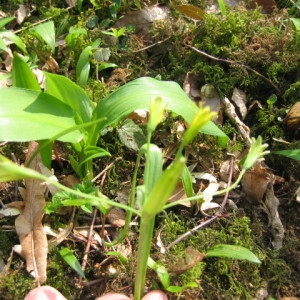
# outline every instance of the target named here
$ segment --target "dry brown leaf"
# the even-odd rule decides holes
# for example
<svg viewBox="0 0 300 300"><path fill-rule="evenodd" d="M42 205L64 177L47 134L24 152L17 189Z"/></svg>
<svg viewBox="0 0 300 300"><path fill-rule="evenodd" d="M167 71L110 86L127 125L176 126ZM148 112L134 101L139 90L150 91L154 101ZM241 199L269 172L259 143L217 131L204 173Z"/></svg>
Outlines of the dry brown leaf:
<svg viewBox="0 0 300 300"><path fill-rule="evenodd" d="M278 250L282 247L282 243L284 235L284 229L278 213L279 199L274 195L273 185L275 181L275 177L271 170L264 166L263 166L261 162L255 165L251 170L247 171L242 180L242 184L247 200L254 204L261 205L267 214L268 216L268 221L271 231L273 237L272 244L274 249Z"/></svg>
<svg viewBox="0 0 300 300"><path fill-rule="evenodd" d="M192 268L204 259L205 255L192 247L187 247L184 252L184 255L178 259L177 263L171 266L169 269L170 272L176 274L181 274L188 270Z"/></svg>
<svg viewBox="0 0 300 300"><path fill-rule="evenodd" d="M16 230L22 247L21 254L26 261L26 269L35 279L41 283L46 282L47 254L48 250L46 234L43 229L42 220L44 213L45 204L44 191L45 188L41 180L33 179L25 179L26 192L25 207L22 213L17 218L15 222ZM40 170L39 164L41 163L41 159L40 155L37 155L30 164L30 168L39 172ZM26 161L27 163L33 152L37 149L38 145L36 142L30 142L28 149Z"/></svg>
<svg viewBox="0 0 300 300"><path fill-rule="evenodd" d="M262 167L260 163L257 163L252 169L247 171L243 177L242 181L243 191L245 192L246 198L247 200L253 204L260 204L262 201L264 196L267 189L268 184L273 180L272 176L266 168Z"/></svg>
<svg viewBox="0 0 300 300"><path fill-rule="evenodd" d="M244 120L247 114L247 109L246 105L247 101L246 95L243 91L236 88L233 90L233 94L231 99L236 105L238 107L242 117L242 120Z"/></svg>

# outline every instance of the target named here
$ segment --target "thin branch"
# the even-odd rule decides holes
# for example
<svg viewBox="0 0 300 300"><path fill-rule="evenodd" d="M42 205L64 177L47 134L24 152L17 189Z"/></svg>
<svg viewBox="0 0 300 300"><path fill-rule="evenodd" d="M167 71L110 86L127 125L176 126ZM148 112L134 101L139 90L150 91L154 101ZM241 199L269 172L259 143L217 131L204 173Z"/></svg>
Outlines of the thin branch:
<svg viewBox="0 0 300 300"><path fill-rule="evenodd" d="M250 67L246 65L238 63L232 60L224 59L213 56L188 44L187 40L185 40L184 43L185 46L204 56L216 61L238 66L239 67L243 68L252 72L266 81L272 86L275 88L278 93L280 93L280 90L278 86L272 81L266 77Z"/></svg>
<svg viewBox="0 0 300 300"><path fill-rule="evenodd" d="M222 218L228 216L226 215L222 215L223 212L228 199L229 191L228 189L226 192L220 208L211 218L201 223L187 232L182 235L175 240L166 247L166 250L168 250L189 236L196 231L208 225L213 222L219 218ZM234 162L234 157L232 156L230 163L229 175L228 179L227 186L230 186L232 181Z"/></svg>

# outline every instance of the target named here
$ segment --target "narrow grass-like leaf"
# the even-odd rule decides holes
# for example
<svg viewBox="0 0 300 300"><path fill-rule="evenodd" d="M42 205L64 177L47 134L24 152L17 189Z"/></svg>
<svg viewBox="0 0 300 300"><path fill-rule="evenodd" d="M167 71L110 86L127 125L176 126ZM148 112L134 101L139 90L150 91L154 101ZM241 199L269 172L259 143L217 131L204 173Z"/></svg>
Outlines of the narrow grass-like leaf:
<svg viewBox="0 0 300 300"><path fill-rule="evenodd" d="M119 259L125 267L126 266L128 265L128 259L120 253L115 251L109 251L105 253L107 254L105 255L110 256L114 256L118 258L119 258Z"/></svg>
<svg viewBox="0 0 300 300"><path fill-rule="evenodd" d="M227 245L221 244L213 247L208 250L205 255L207 257L226 257L234 259L245 260L247 260L254 263L261 263L260 261L255 254L248 249L241 246L233 245Z"/></svg>
<svg viewBox="0 0 300 300"><path fill-rule="evenodd" d="M81 277L86 278L84 273L78 260L73 253L69 248L64 248L59 251L59 252L62 257L69 266L78 273Z"/></svg>
<svg viewBox="0 0 300 300"><path fill-rule="evenodd" d="M270 152L272 153L284 156L297 161L300 161L300 149L290 149L288 150L282 150L274 151Z"/></svg>
<svg viewBox="0 0 300 300"><path fill-rule="evenodd" d="M5 182L12 181L21 180L26 178L41 179L43 180L44 178L41 174L31 169L19 166L0 154L0 182Z"/></svg>

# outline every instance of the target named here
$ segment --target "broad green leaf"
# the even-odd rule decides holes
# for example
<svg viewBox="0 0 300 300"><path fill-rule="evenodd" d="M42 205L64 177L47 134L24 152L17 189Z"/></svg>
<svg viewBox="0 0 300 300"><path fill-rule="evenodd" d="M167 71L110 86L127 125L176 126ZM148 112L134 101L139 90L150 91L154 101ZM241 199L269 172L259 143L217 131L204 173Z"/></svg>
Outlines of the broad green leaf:
<svg viewBox="0 0 300 300"><path fill-rule="evenodd" d="M226 16L227 10L224 0L217 0L221 13L224 17L225 14Z"/></svg>
<svg viewBox="0 0 300 300"><path fill-rule="evenodd" d="M4 88L0 89L0 140L5 141L14 141L19 142L26 141L52 139L52 137L69 128L76 125L73 113L69 106L66 105L57 99L45 93L36 91L12 87L14 88ZM83 135L77 130L63 136L57 139L66 142L71 142L75 143L80 141Z"/></svg>
<svg viewBox="0 0 300 300"><path fill-rule="evenodd" d="M245 260L247 260L254 263L261 263L260 261L255 254L248 249L241 246L233 245L227 245L221 244L213 247L208 250L205 255L207 257L226 257L234 259Z"/></svg>
<svg viewBox="0 0 300 300"><path fill-rule="evenodd" d="M81 122L85 123L91 120L93 107L89 98L83 90L77 85L69 79L67 77L55 74L45 72L46 80L46 92L51 95L55 97L72 108L72 109L81 120Z"/></svg>
<svg viewBox="0 0 300 300"><path fill-rule="evenodd" d="M300 161L300 149L291 149L287 150L282 150L276 151L272 151L272 153L277 154L293 159L297 161Z"/></svg>
<svg viewBox="0 0 300 300"><path fill-rule="evenodd" d="M105 117L107 119L96 126L96 133L108 126L119 121L124 118L132 112L138 109L143 109L150 110L151 104L154 99L160 96L166 104L166 109L172 111L181 116L189 123L191 123L200 109L189 98L180 87L177 83L169 81L161 81L148 77L143 77L132 81L118 89L106 98L100 101L95 109L93 119ZM202 133L224 137L228 139L225 133L220 129L211 121L210 121L201 128Z"/></svg>
<svg viewBox="0 0 300 300"><path fill-rule="evenodd" d="M30 29L30 31L40 42L45 41L45 43L49 46L53 54L55 51L55 26L53 21L48 21L48 22L40 24Z"/></svg>
<svg viewBox="0 0 300 300"><path fill-rule="evenodd" d="M84 273L78 260L73 253L69 248L64 248L59 251L59 252L62 257L68 265L78 273L81 277L86 278Z"/></svg>
<svg viewBox="0 0 300 300"><path fill-rule="evenodd" d="M14 53L13 62L13 72L12 70L13 86L15 87L24 88L39 91L41 91L41 89L36 78L31 70L24 60L16 53Z"/></svg>
<svg viewBox="0 0 300 300"><path fill-rule="evenodd" d="M10 31L3 31L5 32L0 32L0 36L4 37L8 39L15 44L16 44L17 47L23 51L23 53L27 54L27 50L25 45L22 41L17 35Z"/></svg>
<svg viewBox="0 0 300 300"><path fill-rule="evenodd" d="M15 17L5 17L7 18L0 19L0 30L3 29L4 26L13 20L17 18Z"/></svg>

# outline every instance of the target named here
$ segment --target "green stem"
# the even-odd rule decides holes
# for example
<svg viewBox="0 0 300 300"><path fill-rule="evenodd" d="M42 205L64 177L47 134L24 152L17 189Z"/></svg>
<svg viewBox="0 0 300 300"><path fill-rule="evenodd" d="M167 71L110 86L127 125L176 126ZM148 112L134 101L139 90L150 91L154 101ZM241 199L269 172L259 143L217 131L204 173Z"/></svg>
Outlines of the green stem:
<svg viewBox="0 0 300 300"><path fill-rule="evenodd" d="M148 258L150 254L153 232L154 228L155 216L150 218L143 216L143 212L142 214L140 228L140 234L138 246L137 261L137 265L135 282L134 291L134 300L140 300L144 293L145 280L146 276Z"/></svg>

